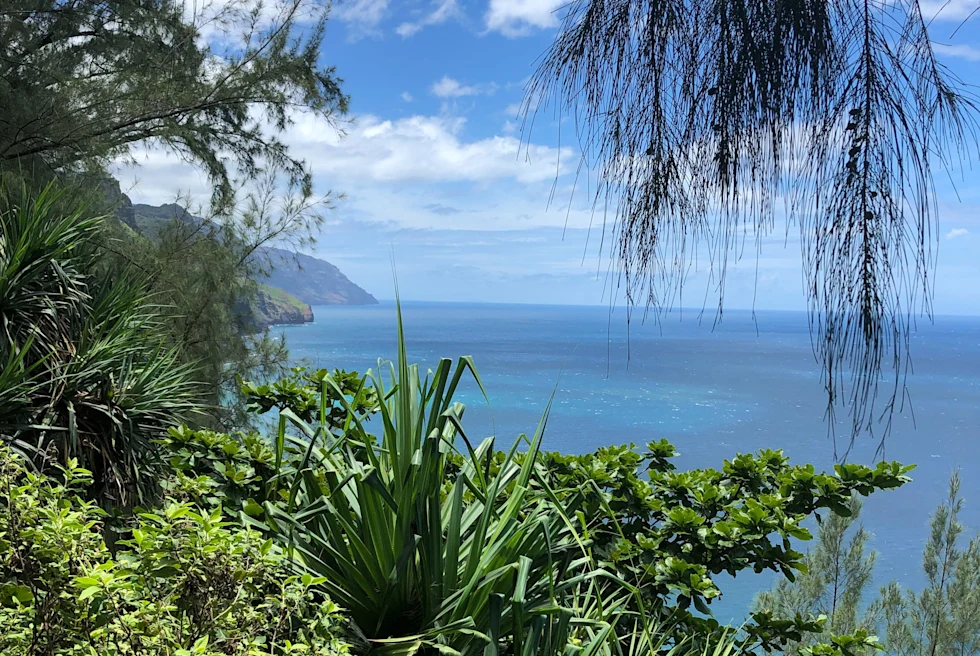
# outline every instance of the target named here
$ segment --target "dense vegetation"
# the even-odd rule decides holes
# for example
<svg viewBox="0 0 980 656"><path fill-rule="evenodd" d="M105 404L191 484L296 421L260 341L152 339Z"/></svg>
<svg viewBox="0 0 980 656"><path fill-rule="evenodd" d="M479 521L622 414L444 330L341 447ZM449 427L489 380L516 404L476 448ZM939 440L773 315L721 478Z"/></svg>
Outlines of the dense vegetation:
<svg viewBox="0 0 980 656"><path fill-rule="evenodd" d="M35 475L5 447L0 446L0 487L3 503L0 531L0 653L10 656L61 656L91 654L118 656L169 654L181 656L289 654L340 655L348 650L341 637L344 624L337 607L310 590L320 580L294 573L288 557L275 542L223 518L222 514L181 500L179 490L163 507L131 517L130 538L117 543L115 553L107 549L101 532L103 513L93 501L85 501L93 481L90 473L71 458L56 479Z"/></svg>
<svg viewBox="0 0 980 656"><path fill-rule="evenodd" d="M976 654L980 648L980 534L971 538L963 550L961 542L964 527L958 520L964 501L960 494L961 479L958 472L950 478L948 499L933 513L930 534L923 555L923 570L926 576L926 587L921 592L905 589L895 580L881 587L877 595L871 591L876 553L867 551L868 533L857 523L860 503L852 501L852 513L846 517L833 515L819 527L817 544L806 557L807 571L794 582L782 580L770 591L759 595L755 606L783 616L799 613L825 616L831 632L851 632L859 630L880 633L888 653L898 656L918 656L942 654ZM788 654L795 654L821 640L821 634L806 633L782 650Z"/></svg>
<svg viewBox="0 0 980 656"><path fill-rule="evenodd" d="M332 70L319 64L326 10L319 3L231 0L195 9L162 1L15 1L0 7L0 361L0 652L5 656L258 656L344 653L547 656L762 653L775 651L816 656L862 656L880 647L877 633L901 656L964 656L978 652L980 541L960 552L958 478L936 518L924 562L930 586L919 595L889 584L874 603L863 603L874 560L864 553L864 532L843 543L863 496L906 485L911 466L843 464L826 473L790 463L779 450L733 455L718 468L676 472L668 442L608 447L580 456L541 451L548 411L533 432L506 441L468 434L457 392L464 380L483 386L471 359L442 360L427 375L408 360L399 319L399 357L366 376L342 370L285 369L286 350L243 315L273 261L263 256L269 244L309 243L321 223L306 166L293 158L277 137L299 109L333 122L348 106ZM211 206L191 221L178 215L147 230L120 213L118 191L106 177L107 164L140 146L165 148L203 166L215 183ZM725 575L746 576L768 569L784 578L739 629L722 626L711 615ZM809 517L823 517L817 547L803 555ZM276 428L266 435L252 429L263 414Z"/></svg>
<svg viewBox="0 0 980 656"><path fill-rule="evenodd" d="M871 629L856 622L826 621L814 608L790 615L763 607L737 632L711 619L711 602L721 594L716 576L775 570L791 581L810 570L793 542L810 538L802 522L822 509L845 517L853 512L854 497L904 485L911 467L885 462L876 466L840 465L830 475L790 464L779 451L736 456L717 470L675 471L667 442L607 448L580 457L540 451L548 412L530 437L520 436L503 451L492 436L475 442L465 429L462 406L453 398L465 377L483 388L472 360L443 361L425 377L407 359L401 331L399 358L365 379L356 373L298 370L279 382L242 384L245 410L275 414L272 435L176 425L182 412L133 421L125 415L174 402L171 393L193 388L188 369L161 347L169 339L141 294L108 296L125 299L115 331L146 350L130 351L122 363L104 358L85 376L84 345L114 343L72 331L98 306L98 250L76 232L99 229L100 219L64 212L58 195L26 192L5 205L4 270L12 293L3 304L10 416L2 433L21 455L5 455L7 524L0 528L6 654L266 653L364 651L400 653L620 654L792 650L829 656L858 656L878 644ZM186 375L172 391L128 385L166 354L166 373ZM895 594L888 627L913 626L918 600ZM46 384L65 394L65 413L53 414ZM80 421L98 393L105 422ZM138 391L162 396L127 405ZM132 278L117 278L123 289L140 289ZM96 466L102 479L94 482L83 462ZM99 503L114 509L103 521ZM959 566L943 553L943 568ZM102 528L112 518L112 539ZM72 386L94 380L95 389Z"/></svg>
<svg viewBox="0 0 980 656"><path fill-rule="evenodd" d="M148 297L146 279L135 274L109 272L96 244L105 219L81 209L66 208L67 197L50 186L35 194L22 187L5 187L0 198L0 313L3 329L0 333L0 360L5 364L0 379L0 433L8 445L42 466L77 458L96 477L92 495L105 502L127 505L153 489L160 461L151 442L169 426L197 410L200 393L192 366L182 361L177 347L168 339L164 322Z"/></svg>
<svg viewBox="0 0 980 656"><path fill-rule="evenodd" d="M452 396L465 375L480 381L470 360L444 361L426 378L405 357L403 339L401 355L385 375L372 375L368 382L351 373L297 370L293 378L269 385L245 385L254 412L278 411L278 430L272 439L182 428L171 430L165 445L186 486L201 504L220 504L224 511L289 546L303 570L320 578L319 588L349 612L356 634L383 650L451 649L460 653L484 653L488 644L507 653L556 653L573 644L589 651L632 653L676 649L711 650L721 643L747 650L778 647L804 630L817 631L818 617L796 616L784 622L763 612L736 638L710 619L710 601L720 594L712 575L773 569L793 578L804 558L790 543L809 536L799 523L820 508L846 514L851 496L905 484L908 467L880 464L876 469L846 464L830 475L815 473L812 467L792 467L778 451L737 457L718 470L675 473L669 459L674 449L665 442L651 444L643 455L628 446L575 457L539 451L548 414L531 437L522 437L501 452L490 437L475 445L463 428L463 408ZM828 635L832 653L853 653L872 638L859 633L854 639Z"/></svg>
<svg viewBox="0 0 980 656"><path fill-rule="evenodd" d="M321 211L329 208L329 199L318 199L282 181L276 170L271 170L238 193L233 204L214 206L196 215L174 204L152 220L137 215L137 231L111 217L102 236L106 258L117 270L132 271L147 281L147 291L160 309L170 342L179 348L181 361L194 364L203 392L198 400L206 409L211 424L227 428L241 427L246 421L237 383L239 378L274 378L287 373L288 357L283 340L272 338L261 322L260 288L272 262L266 249L267 245L300 246L311 242L322 221Z"/></svg>
<svg viewBox="0 0 980 656"><path fill-rule="evenodd" d="M253 256L261 247L276 244L288 247L308 244L321 225L320 211L329 207L333 195L314 196L307 164L291 155L279 136L301 110L333 125L346 113L348 101L332 68L319 63L328 7L316 0L238 0L196 3L124 0L52 2L14 1L0 5L0 175L6 185L37 191L52 183L71 198L85 218L108 216L95 238L103 265L94 276L137 278L180 364L194 367L198 382L197 409L208 414L210 423L230 428L246 420L240 403L223 403L238 396L236 377L273 377L284 373L287 360L283 343L257 332L242 311L255 299L257 279L269 266L269 259ZM123 198L108 172L112 162L132 160L138 152L160 149L199 165L213 181L213 198L197 213L203 219L195 225L176 219L148 239L116 216ZM198 204L181 198L183 190L173 189L174 198L196 209Z"/></svg>

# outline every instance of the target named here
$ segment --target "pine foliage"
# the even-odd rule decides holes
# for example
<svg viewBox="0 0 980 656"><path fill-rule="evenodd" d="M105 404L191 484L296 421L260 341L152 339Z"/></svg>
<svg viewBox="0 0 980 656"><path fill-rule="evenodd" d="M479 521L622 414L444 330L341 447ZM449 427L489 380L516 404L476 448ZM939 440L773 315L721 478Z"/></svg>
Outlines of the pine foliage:
<svg viewBox="0 0 980 656"><path fill-rule="evenodd" d="M852 437L888 423L903 393L912 313L929 308L937 210L932 166L954 164L975 138L975 97L935 56L920 1L828 0L574 0L565 6L563 25L528 86L524 107L528 120L552 103L557 113L569 116L584 153L581 168L596 173L595 206L611 223L623 291L630 306L660 309L680 303L683 284L696 259L699 270L707 269L720 317L729 266L745 252L757 251L781 218L800 229L804 275L815 353L821 363L831 416L842 402L848 409ZM889 374L879 395L882 372Z"/></svg>
<svg viewBox="0 0 980 656"><path fill-rule="evenodd" d="M230 200L235 174L253 176L264 167L275 166L287 171L293 180L309 189L311 182L305 163L290 154L280 135L302 110L332 122L347 110L347 100L332 69L318 64L329 5L309 0L242 0L193 2L181 0L12 0L0 6L0 40L4 54L0 61L0 166L35 171L63 171L130 156L137 145L159 146L203 167L215 183L216 199Z"/></svg>

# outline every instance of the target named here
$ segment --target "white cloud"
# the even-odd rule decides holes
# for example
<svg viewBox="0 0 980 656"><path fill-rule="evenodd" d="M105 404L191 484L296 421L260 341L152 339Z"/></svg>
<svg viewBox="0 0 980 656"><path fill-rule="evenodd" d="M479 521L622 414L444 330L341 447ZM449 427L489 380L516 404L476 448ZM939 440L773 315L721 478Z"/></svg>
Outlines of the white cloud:
<svg viewBox="0 0 980 656"><path fill-rule="evenodd" d="M975 12L980 4L977 0L920 0L920 5L923 17L928 21L933 20L962 20L968 17Z"/></svg>
<svg viewBox="0 0 980 656"><path fill-rule="evenodd" d="M376 33L378 24L383 20L387 13L389 0L342 0L335 5L331 13L331 17L350 23L351 27L350 37L355 39L365 35Z"/></svg>
<svg viewBox="0 0 980 656"><path fill-rule="evenodd" d="M963 59L974 62L980 61L980 49L969 45L962 44L952 45L948 45L934 42L932 45L934 52L941 55Z"/></svg>
<svg viewBox="0 0 980 656"><path fill-rule="evenodd" d="M456 80L447 76L443 76L443 78L432 85L432 92L439 97L457 97L469 95L476 95L480 92L473 86L462 85Z"/></svg>
<svg viewBox="0 0 980 656"><path fill-rule="evenodd" d="M408 92L406 91L401 93L401 97L403 101L408 102L412 102L413 100L413 96Z"/></svg>
<svg viewBox="0 0 980 656"><path fill-rule="evenodd" d="M459 13L458 7L455 0L434 0L434 9L419 20L414 22L404 22L396 28L396 33L405 38L412 36L427 26L440 24L445 22Z"/></svg>
<svg viewBox="0 0 980 656"><path fill-rule="evenodd" d="M492 94L496 91L497 87L496 83L491 83L479 85L464 85L449 76L443 76L440 80L434 83L431 88L433 94L441 98L456 98L466 96L470 96L488 94Z"/></svg>
<svg viewBox="0 0 980 656"><path fill-rule="evenodd" d="M522 103L511 103L505 108L504 113L510 118L516 118L521 112L523 105Z"/></svg>
<svg viewBox="0 0 980 656"><path fill-rule="evenodd" d="M969 230L962 228L954 228L949 231L946 235L946 239L949 240L955 239L969 235Z"/></svg>
<svg viewBox="0 0 980 656"><path fill-rule="evenodd" d="M346 128L346 135L341 136L336 129L311 114L299 114L293 126L280 136L289 147L292 155L309 162L315 176L350 183L413 183L432 184L464 182L481 184L502 181L525 185L553 181L556 175L567 173L576 157L571 149L524 143L512 136L497 136L467 141L465 134L466 119L443 116L416 116L388 121L371 115L362 115ZM190 191L199 196L210 191L205 175L174 155L156 149L137 153L138 168L120 165L116 169L125 178L124 187L138 181L134 193L148 203L170 202L179 191Z"/></svg>
<svg viewBox="0 0 980 656"><path fill-rule="evenodd" d="M535 28L541 29L556 27L559 23L558 9L566 4L568 0L490 0L490 5L485 17L487 29L499 31L509 37L521 36L529 33Z"/></svg>
<svg viewBox="0 0 980 656"><path fill-rule="evenodd" d="M391 121L368 115L359 117L345 138L339 138L333 130L325 129L321 121L307 115L299 118L286 138L294 153L310 162L315 174L356 181L387 182L487 182L497 180L531 183L554 179L556 172L565 170L575 157L571 149L521 143L519 139L507 136L496 136L468 142L464 136L465 120L461 118L418 116Z"/></svg>
<svg viewBox="0 0 980 656"><path fill-rule="evenodd" d="M130 196L134 203L161 204L176 202L187 203L184 199L188 198L197 204L205 203L210 199L212 187L205 173L200 169L192 166L177 156L151 144L143 148L137 147L132 154L132 162L128 163L117 162L111 169L113 175L119 179L122 192Z"/></svg>

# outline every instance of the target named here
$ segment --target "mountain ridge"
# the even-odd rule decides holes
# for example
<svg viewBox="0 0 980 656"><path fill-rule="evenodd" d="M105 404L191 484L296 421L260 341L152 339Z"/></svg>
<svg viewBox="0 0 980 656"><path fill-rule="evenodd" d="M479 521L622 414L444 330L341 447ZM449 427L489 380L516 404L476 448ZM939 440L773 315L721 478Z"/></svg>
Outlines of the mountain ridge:
<svg viewBox="0 0 980 656"><path fill-rule="evenodd" d="M268 275L259 280L258 296L250 307L257 327L264 328L270 325L304 323L314 320L311 305L366 305L379 303L375 297L352 281L336 266L323 259L273 246L263 246L256 253L268 259L271 269ZM192 214L180 205L174 203L157 206L132 202L122 193L118 218L137 232L151 239L155 237L167 222L175 220L198 226L204 220ZM306 306L297 311L296 301Z"/></svg>

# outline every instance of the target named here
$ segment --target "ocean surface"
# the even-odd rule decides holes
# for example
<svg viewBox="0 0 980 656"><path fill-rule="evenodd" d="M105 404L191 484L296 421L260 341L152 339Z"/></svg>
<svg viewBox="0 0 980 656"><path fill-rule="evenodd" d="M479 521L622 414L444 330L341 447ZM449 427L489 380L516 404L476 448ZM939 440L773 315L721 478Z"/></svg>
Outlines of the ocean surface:
<svg viewBox="0 0 980 656"><path fill-rule="evenodd" d="M504 446L520 433L532 434L551 395L556 395L543 444L545 449L581 453L609 444L637 443L666 437L679 448L678 468L715 467L736 454L767 448L783 449L794 461L829 469L834 463L835 446L824 417L826 403L804 313L726 311L720 325L693 312L667 314L661 321L632 322L627 330L625 311L599 307L543 306L404 302L403 315L410 358L425 368L434 368L441 357L473 356L491 401L489 408L474 384L467 384L459 399L467 405L465 420L468 434L482 437L493 433ZM961 518L970 537L980 530L980 317L943 317L920 322L912 341L913 372L907 382L910 401L896 417L883 449L886 459L917 464L912 483L898 490L878 493L867 499L862 516L878 555L875 586L895 579L918 590L925 580L920 563L931 513L946 497L950 473L959 467L966 505ZM392 358L396 351L396 307L391 302L365 307L314 307L316 323L280 328L294 357L319 367L377 371L379 358ZM747 573L721 583L724 598L712 605L719 619L741 622L754 594L770 585L776 575ZM880 458L878 438L862 437L850 448L849 461L871 463ZM845 427L838 427L837 455L849 445Z"/></svg>

